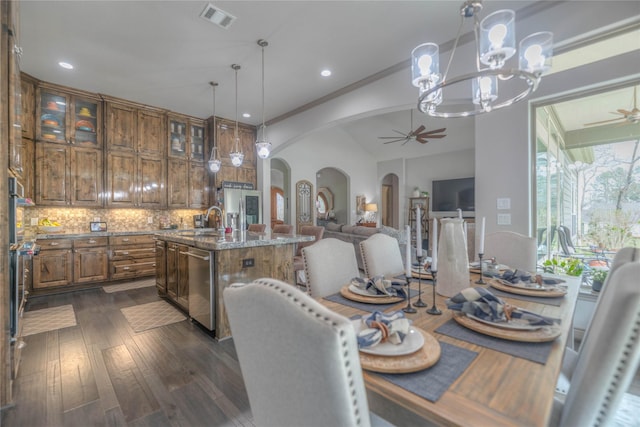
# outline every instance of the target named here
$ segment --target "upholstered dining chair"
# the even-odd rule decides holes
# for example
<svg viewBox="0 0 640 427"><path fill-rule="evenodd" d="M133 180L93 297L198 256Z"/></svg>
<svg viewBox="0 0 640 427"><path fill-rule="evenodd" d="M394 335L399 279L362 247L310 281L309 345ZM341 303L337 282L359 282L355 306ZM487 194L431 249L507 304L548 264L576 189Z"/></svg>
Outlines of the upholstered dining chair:
<svg viewBox="0 0 640 427"><path fill-rule="evenodd" d="M320 241L324 234L324 227L320 226L302 226L299 235L310 235L315 237L315 241L303 242L299 242L297 245L296 254L294 257L293 264L296 284L302 286L306 286L306 279L304 278L304 274L299 274L304 272L304 263L302 257L302 250L306 247Z"/></svg>
<svg viewBox="0 0 640 427"><path fill-rule="evenodd" d="M382 275L389 279L395 276L404 274L405 270L398 242L395 238L378 232L360 243L360 246L364 268L364 273L366 277L370 278L375 276Z"/></svg>
<svg viewBox="0 0 640 427"><path fill-rule="evenodd" d="M486 235L483 259L487 260L494 257L498 263L506 265L514 269L518 269L532 272L536 272L537 254L536 238L509 231L499 231Z"/></svg>
<svg viewBox="0 0 640 427"><path fill-rule="evenodd" d="M302 252L307 286L307 292L314 297L321 297L338 292L342 286L349 283L353 278L359 276L359 272L354 245L334 238L325 238L313 245L304 248Z"/></svg>
<svg viewBox="0 0 640 427"><path fill-rule="evenodd" d="M252 232L256 232L260 233L264 232L266 228L266 224L249 224L248 229L248 231Z"/></svg>
<svg viewBox="0 0 640 427"><path fill-rule="evenodd" d="M272 233L285 234L292 234L293 232L293 225L287 224L278 224L273 226Z"/></svg>
<svg viewBox="0 0 640 427"><path fill-rule="evenodd" d="M361 369L355 332L350 320L326 308L309 296L289 284L273 279L264 278L250 283L236 283L224 290L223 297L238 358L255 423L259 426L356 426L385 425L384 420L370 413Z"/></svg>
<svg viewBox="0 0 640 427"><path fill-rule="evenodd" d="M587 328L578 353L566 348L562 369L561 380L566 377L567 383L563 385L560 380L556 391L567 394L565 398L556 398L551 425L569 426L578 425L610 425L629 385L640 365L640 289L637 279L640 275L640 248L623 248L616 256L598 299L593 316Z"/></svg>

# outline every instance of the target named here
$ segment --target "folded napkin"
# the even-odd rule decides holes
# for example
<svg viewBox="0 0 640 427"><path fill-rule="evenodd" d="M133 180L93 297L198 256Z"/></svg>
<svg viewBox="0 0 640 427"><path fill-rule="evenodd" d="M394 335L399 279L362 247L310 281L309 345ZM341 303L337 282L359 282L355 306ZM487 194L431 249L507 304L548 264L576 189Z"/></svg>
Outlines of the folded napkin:
<svg viewBox="0 0 640 427"><path fill-rule="evenodd" d="M515 271L505 270L502 275L498 275L494 277L496 277L514 284L521 282L528 283L537 283L540 285L553 285L565 282L560 279L550 278L546 278L540 275L535 275L535 276L530 273L525 271L521 271L516 269Z"/></svg>
<svg viewBox="0 0 640 427"><path fill-rule="evenodd" d="M410 325L410 321L405 318L404 312L400 310L395 312L387 314L377 311L368 316L361 318L362 322L362 328L359 332L357 338L359 348L369 348L383 342L389 342L396 345L401 344L409 331Z"/></svg>
<svg viewBox="0 0 640 427"><path fill-rule="evenodd" d="M507 322L513 318L518 319L532 325L553 325L558 320L545 317L510 305L499 298L486 289L478 287L474 288L469 287L445 301L449 309L466 313L487 321L494 322Z"/></svg>
<svg viewBox="0 0 640 427"><path fill-rule="evenodd" d="M352 279L350 284L355 286L362 290L363 290L372 295L384 295L394 297L400 297L405 298L406 294L403 288L402 289L403 282L396 282L386 279L382 275L376 276L370 279L356 277Z"/></svg>

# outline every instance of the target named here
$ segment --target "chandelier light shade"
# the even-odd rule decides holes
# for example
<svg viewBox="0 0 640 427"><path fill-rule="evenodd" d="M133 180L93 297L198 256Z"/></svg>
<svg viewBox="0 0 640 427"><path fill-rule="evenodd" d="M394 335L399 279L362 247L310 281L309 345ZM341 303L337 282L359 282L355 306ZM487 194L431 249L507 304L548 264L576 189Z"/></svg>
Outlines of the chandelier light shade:
<svg viewBox="0 0 640 427"><path fill-rule="evenodd" d="M244 155L241 150L240 147L238 131L238 71L242 66L235 64L230 65L235 72L235 121L234 144L234 150L230 154L231 161L233 166L238 167L242 165L244 159Z"/></svg>
<svg viewBox="0 0 640 427"><path fill-rule="evenodd" d="M212 81L210 84L213 89L213 117L212 146L210 158L208 162L208 168L211 173L216 173L220 170L221 164L221 160L217 158L216 154L217 150L216 143L217 130L216 123L216 98L215 93L218 83Z"/></svg>
<svg viewBox="0 0 640 427"><path fill-rule="evenodd" d="M438 44L432 43L424 43L418 46L412 51L411 60L412 84L419 89L418 110L436 118L465 117L485 113L509 106L525 98L536 90L543 74L550 69L553 52L553 35L549 32L539 32L523 38L516 50L515 13L511 10L499 10L479 21L478 14L482 9L482 0L466 0L460 8L461 21L445 72L441 75ZM449 78L448 73L457 49L465 18L473 18L473 32L477 51L475 59L476 71L460 76ZM471 102L461 103L459 98L454 101L448 99L446 90L462 84L462 91L470 94ZM517 68L508 68L507 61L519 52Z"/></svg>
<svg viewBox="0 0 640 427"><path fill-rule="evenodd" d="M264 73L265 68L264 65L264 49L269 43L265 40L261 39L256 42L261 47L262 53L262 121L261 132L258 133L262 136L256 140L256 144L257 155L262 159L266 159L270 155L271 149L271 143L267 139L266 135L265 114L264 91L265 84Z"/></svg>

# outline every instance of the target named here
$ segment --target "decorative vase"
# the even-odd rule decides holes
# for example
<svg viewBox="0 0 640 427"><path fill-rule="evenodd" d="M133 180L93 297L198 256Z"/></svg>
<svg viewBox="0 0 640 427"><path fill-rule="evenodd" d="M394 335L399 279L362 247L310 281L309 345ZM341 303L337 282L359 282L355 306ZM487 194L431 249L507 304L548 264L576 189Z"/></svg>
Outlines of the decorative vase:
<svg viewBox="0 0 640 427"><path fill-rule="evenodd" d="M420 193L421 194L419 189L417 188L416 188L413 190L412 197L416 198L420 197Z"/></svg>
<svg viewBox="0 0 640 427"><path fill-rule="evenodd" d="M445 218L441 220L442 228L440 234L438 248L438 277L436 289L438 294L447 297L451 297L470 286L470 279L468 267L468 259L463 229L463 220L459 218Z"/></svg>

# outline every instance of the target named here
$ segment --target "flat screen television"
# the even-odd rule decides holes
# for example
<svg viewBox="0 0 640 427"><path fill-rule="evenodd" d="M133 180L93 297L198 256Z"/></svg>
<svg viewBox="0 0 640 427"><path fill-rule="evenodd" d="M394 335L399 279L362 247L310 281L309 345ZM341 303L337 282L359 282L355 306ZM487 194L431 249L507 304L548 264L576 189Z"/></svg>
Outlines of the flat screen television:
<svg viewBox="0 0 640 427"><path fill-rule="evenodd" d="M453 213L460 208L463 212L475 212L475 177L441 180L434 180L432 183L432 212L444 212Z"/></svg>

